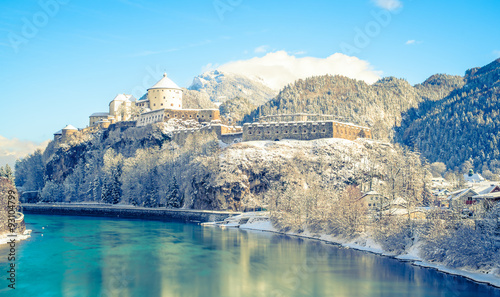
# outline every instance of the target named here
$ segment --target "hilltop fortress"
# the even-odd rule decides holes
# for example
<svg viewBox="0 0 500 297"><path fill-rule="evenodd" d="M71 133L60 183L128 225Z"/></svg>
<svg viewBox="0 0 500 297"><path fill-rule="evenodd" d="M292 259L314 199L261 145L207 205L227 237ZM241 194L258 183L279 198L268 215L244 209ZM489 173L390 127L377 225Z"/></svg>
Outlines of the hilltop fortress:
<svg viewBox="0 0 500 297"><path fill-rule="evenodd" d="M222 124L219 109L183 109L183 90L164 74L162 79L148 89L146 98L137 101L132 95L118 94L109 104L109 111L93 113L89 118L89 126L80 130L71 125L69 125L54 134L54 140L65 142L73 135L81 133L94 133L98 131L107 129L112 125L120 127L140 127L156 123L167 122L171 120L184 121L194 121L200 124L197 128L188 129L184 128L175 129L172 133L172 140L181 145L189 135L195 133L215 133L220 140L228 144L241 141L290 139L305 140L310 140L322 138L342 138L352 140L359 138L371 138L371 132L369 128L327 119L332 116L301 114L264 116L260 118L258 123L246 124L242 127L238 126L227 126Z"/></svg>

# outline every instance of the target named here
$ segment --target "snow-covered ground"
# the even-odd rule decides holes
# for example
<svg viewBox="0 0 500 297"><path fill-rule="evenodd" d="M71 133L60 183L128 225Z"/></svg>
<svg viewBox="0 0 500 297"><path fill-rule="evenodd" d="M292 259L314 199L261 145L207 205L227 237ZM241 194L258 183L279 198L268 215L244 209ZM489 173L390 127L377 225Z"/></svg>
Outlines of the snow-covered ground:
<svg viewBox="0 0 500 297"><path fill-rule="evenodd" d="M446 267L438 263L432 263L422 260L419 253L421 243L417 243L409 249L407 253L402 255L395 255L385 252L379 244L367 234L363 234L356 238L349 240L328 235L312 233L307 231L300 233L286 232L281 232L273 227L267 212L250 212L228 218L223 222L207 223L203 225L238 228L242 229L277 233L317 240L320 240L331 243L339 244L344 247L389 256L404 261L409 261L418 266L435 269L444 273L461 276L477 282L484 283L500 288L500 271L490 271L485 273L474 271L468 271L464 269L455 269Z"/></svg>

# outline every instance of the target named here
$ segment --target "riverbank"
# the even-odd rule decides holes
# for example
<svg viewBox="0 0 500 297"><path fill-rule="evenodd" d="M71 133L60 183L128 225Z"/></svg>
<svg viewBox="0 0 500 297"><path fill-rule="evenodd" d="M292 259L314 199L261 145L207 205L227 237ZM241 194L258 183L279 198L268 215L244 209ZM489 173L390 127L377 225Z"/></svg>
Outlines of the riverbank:
<svg viewBox="0 0 500 297"><path fill-rule="evenodd" d="M22 204L23 212L26 214L69 215L80 216L114 217L123 218L153 219L156 220L172 220L190 222L199 222L199 223L224 220L229 217L241 214L240 212L216 211L180 209L150 208L138 207L123 205L84 204L62 203L58 204Z"/></svg>
<svg viewBox="0 0 500 297"><path fill-rule="evenodd" d="M246 213L229 218L222 222L208 223L203 225L218 226L224 228L239 228L244 230L248 230L270 232L321 241L328 243L340 245L344 247L373 253L398 259L398 260L410 262L414 265L422 267L435 269L443 273L460 276L476 282L485 284L500 288L500 275L499 271L490 271L486 273L475 271L469 271L464 269L450 268L438 263L433 263L423 260L419 255L419 245L418 241L414 246L410 248L406 254L398 255L388 253L372 238L367 234L363 234L353 239L349 240L329 235L312 233L307 230L301 233L286 232L282 232L273 227L271 222L266 213Z"/></svg>

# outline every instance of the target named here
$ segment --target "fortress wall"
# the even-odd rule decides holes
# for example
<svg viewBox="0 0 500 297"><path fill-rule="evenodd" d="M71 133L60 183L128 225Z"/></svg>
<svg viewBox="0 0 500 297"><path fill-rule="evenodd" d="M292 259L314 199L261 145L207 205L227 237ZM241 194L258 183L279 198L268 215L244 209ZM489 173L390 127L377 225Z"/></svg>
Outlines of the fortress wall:
<svg viewBox="0 0 500 297"><path fill-rule="evenodd" d="M355 125L337 122L333 122L333 137L336 138L342 138L351 140L355 140L358 138L370 138L371 140L371 129L368 128Z"/></svg>
<svg viewBox="0 0 500 297"><path fill-rule="evenodd" d="M71 136L78 134L76 133L81 133L80 131L76 130L62 130L62 136L61 140L63 141L67 141L69 140Z"/></svg>
<svg viewBox="0 0 500 297"><path fill-rule="evenodd" d="M221 133L224 134L238 133L242 133L242 128L239 126L235 127L222 125L221 129Z"/></svg>
<svg viewBox="0 0 500 297"><path fill-rule="evenodd" d="M211 124L211 125L196 129L192 129L178 130L172 132L172 140L179 145L183 145L189 136L195 134L207 135L208 134L215 133L218 139L227 144L232 144L241 141L243 134L242 132L230 133L226 133L226 131L234 131L234 129L230 129L233 127L229 127L219 124Z"/></svg>
<svg viewBox="0 0 500 297"><path fill-rule="evenodd" d="M137 125L137 121L121 121L110 125L108 128L110 130L115 130L120 129L121 133L122 132L126 130L131 127L136 127Z"/></svg>
<svg viewBox="0 0 500 297"><path fill-rule="evenodd" d="M184 145L184 144L189 136L195 134L206 134L215 133L218 139L221 139L221 125L209 125L211 126L206 126L202 128L191 129L177 130L172 132L172 141L176 142L179 145Z"/></svg>
<svg viewBox="0 0 500 297"><path fill-rule="evenodd" d="M240 142L242 141L243 133L244 132L241 132L237 133L230 133L222 134L218 139L227 144L231 144Z"/></svg>
<svg viewBox="0 0 500 297"><path fill-rule="evenodd" d="M371 133L370 129L354 125L344 123L329 121L324 121L322 122L303 122L259 123L245 124L243 128L243 141L266 140L297 139L295 140L311 140L323 138L342 138L352 140L362 137L365 138L371 138Z"/></svg>
<svg viewBox="0 0 500 297"><path fill-rule="evenodd" d="M157 110L145 113L142 113L139 117L136 123L136 126L140 127L155 123L162 122L164 121L164 109L161 109Z"/></svg>
<svg viewBox="0 0 500 297"><path fill-rule="evenodd" d="M167 121L172 118L175 118L185 120L196 120L199 122L209 122L213 120L220 120L220 115L219 110L213 109L185 109L179 110L165 109L165 118Z"/></svg>

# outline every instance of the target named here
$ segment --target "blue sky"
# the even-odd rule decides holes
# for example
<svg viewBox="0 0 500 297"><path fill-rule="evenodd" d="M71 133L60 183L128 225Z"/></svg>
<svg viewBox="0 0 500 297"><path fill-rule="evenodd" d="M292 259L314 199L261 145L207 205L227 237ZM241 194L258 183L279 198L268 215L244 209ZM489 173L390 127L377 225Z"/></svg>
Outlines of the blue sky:
<svg viewBox="0 0 500 297"><path fill-rule="evenodd" d="M81 128L88 124L88 115L96 111L106 111L109 101L118 93L140 94L157 81L164 70L179 86L188 87L193 77L205 70L236 61L242 61L279 51L283 51L298 58L312 57L324 59L336 53L342 53L354 56L369 64L369 68L382 76L405 78L412 84L420 83L432 74L443 73L462 75L466 69L487 64L500 56L500 27L498 23L500 0L470 1L391 0L311 1L211 0L176 1L136 0L45 0L37 1L1 0L0 5L0 78L1 105L0 130L0 166L7 146L27 146L31 142L39 143L51 138L53 133L69 123ZM374 15L385 15L382 21Z"/></svg>

